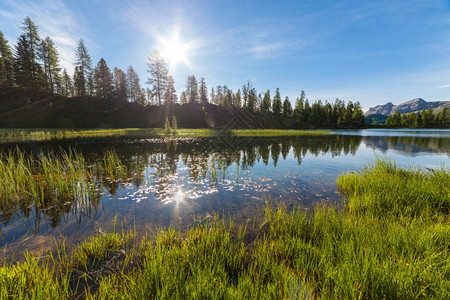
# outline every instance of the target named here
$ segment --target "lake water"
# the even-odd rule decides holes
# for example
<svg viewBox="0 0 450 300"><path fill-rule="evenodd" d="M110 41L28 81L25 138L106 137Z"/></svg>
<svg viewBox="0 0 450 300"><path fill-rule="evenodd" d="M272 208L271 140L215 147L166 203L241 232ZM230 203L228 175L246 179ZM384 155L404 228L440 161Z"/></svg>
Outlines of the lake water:
<svg viewBox="0 0 450 300"><path fill-rule="evenodd" d="M266 198L290 206L297 205L307 210L320 202L339 203L341 198L337 191L335 182L340 173L355 170L360 170L363 166L374 162L377 156L382 158L387 157L402 166L433 168L450 165L450 130L384 130L338 130L329 135L318 136L253 138L221 137L171 140L153 139L88 139L57 142L38 142L17 144L23 150L35 153L45 153L73 147L81 151L88 161L99 160L107 149L114 149L126 165L130 166L129 180L105 184L99 188L99 197L87 205L80 205L75 202L65 206L38 208L34 206L0 208L0 246L6 249L6 255L11 255L12 251L28 249L35 252L50 247L63 238L69 248L100 231L111 232L116 218L116 228L135 228L140 234L159 226L185 227L189 225L193 218L207 218L217 213L233 217L236 223L244 223L253 219L261 209ZM0 144L0 151L4 151L17 145Z"/></svg>

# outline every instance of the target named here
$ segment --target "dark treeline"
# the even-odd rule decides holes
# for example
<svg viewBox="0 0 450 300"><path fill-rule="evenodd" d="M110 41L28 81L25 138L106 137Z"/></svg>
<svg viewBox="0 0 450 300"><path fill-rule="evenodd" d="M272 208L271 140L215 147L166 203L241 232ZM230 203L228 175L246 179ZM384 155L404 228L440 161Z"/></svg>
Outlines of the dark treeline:
<svg viewBox="0 0 450 300"><path fill-rule="evenodd" d="M447 107L444 107L442 111L434 114L431 109L423 110L419 113L415 113L401 114L397 111L394 115L390 115L387 119L385 123L386 127L393 127L397 128L401 127L410 128L450 128L450 115L448 112Z"/></svg>
<svg viewBox="0 0 450 300"><path fill-rule="evenodd" d="M299 128L359 128L365 125L364 116L359 103L345 102L338 99L333 103L318 101L311 104L302 90L293 107L289 98L281 96L278 87L272 97L270 90L260 93L248 82L235 92L225 85L219 85L208 90L205 79L201 78L199 82L193 74L187 77L185 90L181 92L179 100L174 85L174 79L169 73L167 64L159 51L154 51L147 61L149 75L146 82L150 87L142 88L138 74L131 65L125 70L115 67L111 70L105 59L101 58L95 66L83 40L79 41L76 51L75 71L72 75L60 67L58 50L50 37L41 38L37 27L28 16L22 24L22 31L13 50L0 30L0 89L22 88L31 93L39 92L73 98L80 97L92 97L99 100L115 101L116 103L131 102L146 106L158 106L189 105L195 103L206 105L214 105L230 112L242 111L259 116L264 119L264 127ZM162 109L172 119L174 109Z"/></svg>

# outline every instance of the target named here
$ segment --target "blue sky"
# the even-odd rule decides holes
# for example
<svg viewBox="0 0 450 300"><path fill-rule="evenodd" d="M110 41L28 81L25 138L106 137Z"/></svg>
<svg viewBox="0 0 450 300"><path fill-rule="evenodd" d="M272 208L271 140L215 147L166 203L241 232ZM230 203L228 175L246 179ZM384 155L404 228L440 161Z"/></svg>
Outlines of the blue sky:
<svg viewBox="0 0 450 300"><path fill-rule="evenodd" d="M191 74L206 78L208 87L226 84L229 88L236 90L249 79L259 92L279 87L283 97L288 95L293 103L303 88L310 100L333 100L338 97L345 100L360 101L364 109L390 101L395 104L418 97L428 100L450 100L450 1L419 0L397 1L299 1L234 1L230 0L190 1L171 1L45 0L1 0L0 5L0 29L13 45L20 33L19 27L24 17L30 16L39 27L41 36L51 35L60 51L61 65L73 71L74 51L79 38L84 38L95 65L102 56L111 68L115 66L125 69L131 64L137 70L145 87L147 58L160 44L159 40L171 37L178 29L181 42L191 45L186 54L190 64L178 63L172 71L178 93L184 88L186 77Z"/></svg>

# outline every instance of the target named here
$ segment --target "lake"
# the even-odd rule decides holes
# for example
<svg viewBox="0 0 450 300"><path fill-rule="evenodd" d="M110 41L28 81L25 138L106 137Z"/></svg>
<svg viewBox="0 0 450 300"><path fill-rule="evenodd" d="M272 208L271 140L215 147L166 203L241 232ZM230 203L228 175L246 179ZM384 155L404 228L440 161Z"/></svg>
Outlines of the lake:
<svg viewBox="0 0 450 300"><path fill-rule="evenodd" d="M339 204L342 199L336 188L336 179L341 173L357 170L375 161L376 157L387 158L404 167L437 168L450 166L450 130L400 130L373 129L369 130L337 130L328 135L254 138L226 136L203 138L149 139L103 138L21 143L17 144L0 144L0 152L18 147L25 151L39 155L74 148L80 151L90 163L101 159L106 150L114 149L128 169L128 181L109 181L98 178L98 197L82 204L75 201L66 205L53 206L52 202L40 207L23 205L0 207L0 246L6 249L6 256L17 250L29 249L36 252L50 247L64 238L68 248L75 246L90 236L124 228L134 228L140 234L161 226L171 226L182 229L190 225L194 217L198 219L210 218L216 214L234 218L236 223L251 222L261 209L265 200L284 204L289 207L297 206L309 211L317 203Z"/></svg>

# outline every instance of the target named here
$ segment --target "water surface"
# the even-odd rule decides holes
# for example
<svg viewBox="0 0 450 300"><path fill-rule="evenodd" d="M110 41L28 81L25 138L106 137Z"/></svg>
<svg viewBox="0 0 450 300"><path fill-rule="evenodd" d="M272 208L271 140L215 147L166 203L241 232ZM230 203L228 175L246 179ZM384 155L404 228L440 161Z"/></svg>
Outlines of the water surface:
<svg viewBox="0 0 450 300"><path fill-rule="evenodd" d="M62 238L66 239L66 244L70 247L101 231L113 231L115 216L120 226L133 227L140 233L159 226L187 227L194 218L207 218L217 213L232 216L238 224L251 220L261 208L264 198L291 206L296 205L308 209L321 202L339 203L341 198L337 191L335 182L338 175L344 172L361 169L365 165L374 162L377 156L391 159L400 165L427 168L448 167L450 163L450 130L347 130L335 131L330 135L294 137L247 138L225 137L186 139L119 139L113 138L47 142L37 142L16 144L24 150L39 155L73 147L82 152L89 162L101 159L106 150L114 149L129 170L128 179L118 182L102 181L97 198L83 204L75 202L62 206L52 206L50 202L47 207L23 206L0 208L0 247L6 247L8 253L27 248L33 251L42 250ZM0 151L5 151L17 145L0 144Z"/></svg>

